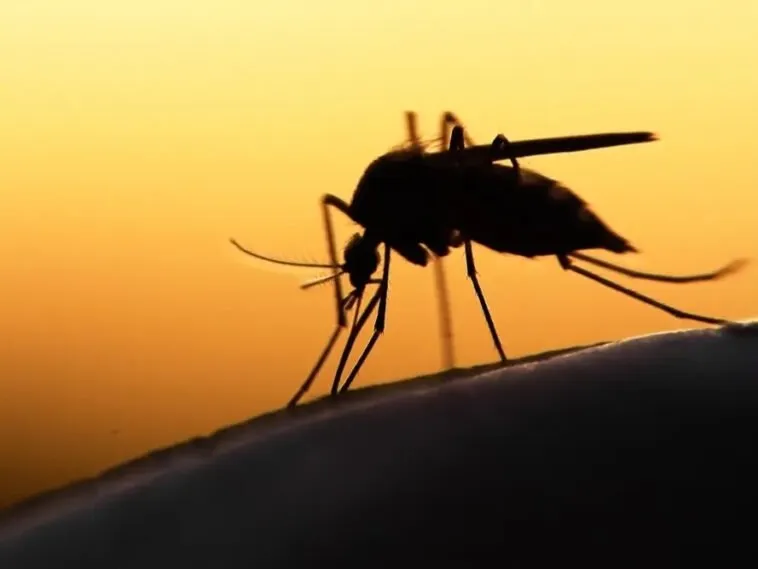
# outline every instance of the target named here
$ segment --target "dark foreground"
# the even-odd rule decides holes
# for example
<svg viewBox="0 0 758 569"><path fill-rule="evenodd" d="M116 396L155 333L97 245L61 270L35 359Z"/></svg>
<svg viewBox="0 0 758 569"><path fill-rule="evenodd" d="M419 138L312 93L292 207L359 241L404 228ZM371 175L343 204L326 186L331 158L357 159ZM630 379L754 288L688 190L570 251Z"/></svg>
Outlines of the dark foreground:
<svg viewBox="0 0 758 569"><path fill-rule="evenodd" d="M0 524L0 568L164 568L383 567L675 567L687 561L715 562L716 566L754 565L758 472L758 333L755 325L732 329L687 331L643 337L449 381L423 379L359 392L338 401L320 401L297 410L272 414L124 465L99 477L10 510Z"/></svg>

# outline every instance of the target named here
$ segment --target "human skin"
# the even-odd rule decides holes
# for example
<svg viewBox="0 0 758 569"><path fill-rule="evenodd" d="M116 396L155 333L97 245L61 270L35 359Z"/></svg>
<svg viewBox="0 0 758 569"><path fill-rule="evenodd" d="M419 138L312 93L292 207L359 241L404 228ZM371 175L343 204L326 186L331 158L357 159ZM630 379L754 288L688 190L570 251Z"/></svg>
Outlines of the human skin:
<svg viewBox="0 0 758 569"><path fill-rule="evenodd" d="M758 327L694 330L647 336L459 378L428 378L359 391L278 412L157 453L8 512L0 527L0 566L16 568L89 567L416 567L555 566L556 562L596 566L675 566L684 559L711 553L739 560L751 543L741 531L758 501L758 461L753 442L758 439Z"/></svg>

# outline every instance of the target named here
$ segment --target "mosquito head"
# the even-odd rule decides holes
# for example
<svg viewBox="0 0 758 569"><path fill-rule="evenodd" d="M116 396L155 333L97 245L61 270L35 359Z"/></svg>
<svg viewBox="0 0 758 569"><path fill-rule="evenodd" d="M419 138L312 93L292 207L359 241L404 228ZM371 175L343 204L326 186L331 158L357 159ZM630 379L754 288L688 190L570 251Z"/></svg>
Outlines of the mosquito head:
<svg viewBox="0 0 758 569"><path fill-rule="evenodd" d="M361 289L365 287L378 267L380 259L376 243L372 242L363 235L356 233L350 238L345 246L343 253L344 261L343 269L348 275L352 286L357 289Z"/></svg>

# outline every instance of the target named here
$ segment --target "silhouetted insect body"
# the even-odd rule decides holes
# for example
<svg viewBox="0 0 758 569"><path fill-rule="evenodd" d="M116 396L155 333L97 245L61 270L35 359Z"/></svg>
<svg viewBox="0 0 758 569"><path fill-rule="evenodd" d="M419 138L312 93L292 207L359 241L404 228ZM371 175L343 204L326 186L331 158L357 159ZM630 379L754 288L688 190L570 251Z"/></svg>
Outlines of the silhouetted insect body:
<svg viewBox="0 0 758 569"><path fill-rule="evenodd" d="M323 195L321 203L330 258L329 264L296 263L265 257L237 246L250 255L288 265L331 268L334 273L304 286L333 281L337 316L336 328L309 376L289 403L292 407L309 388L343 328L347 326L347 312L355 306L354 320L332 384L332 395L347 390L385 327L390 260L393 249L412 264L426 266L430 252L440 258L448 255L451 247L464 246L467 273L475 289L495 347L503 361L507 360L477 277L472 244L476 242L495 251L529 257L555 255L562 267L681 318L719 324L727 321L680 311L572 264L571 257L635 278L679 283L712 280L735 271L741 264L736 262L712 273L679 277L634 271L581 253L584 249L604 249L617 253L634 252L634 247L602 221L581 198L557 181L519 166L517 157L653 141L652 133L617 133L510 142L499 134L490 145L465 146L465 132L460 124L453 126L448 150L429 154L416 146L384 154L370 164L365 170L349 203L332 194ZM344 263L338 263L330 210L336 208L365 228L362 235L355 234L343 251ZM341 378L355 339L375 309L376 315L373 334L342 386ZM359 306L366 286L378 285L361 314ZM346 273L354 289L344 297L339 276ZM379 265L379 246L383 246L381 279L371 277ZM508 158L512 166L495 163Z"/></svg>

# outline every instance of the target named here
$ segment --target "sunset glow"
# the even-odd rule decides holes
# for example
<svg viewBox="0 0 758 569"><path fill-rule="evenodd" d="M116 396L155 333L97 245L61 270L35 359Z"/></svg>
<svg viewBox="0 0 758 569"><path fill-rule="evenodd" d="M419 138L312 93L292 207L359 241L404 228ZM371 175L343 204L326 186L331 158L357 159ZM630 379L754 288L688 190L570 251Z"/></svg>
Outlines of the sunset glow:
<svg viewBox="0 0 758 569"><path fill-rule="evenodd" d="M656 143L576 154L525 159L523 163L561 181L582 195L599 215L643 252L613 260L638 269L676 273L701 272L758 252L758 35L758 5L747 0L610 3L592 0L360 2L287 0L276 2L145 0L111 3L88 0L8 0L0 6L0 251L5 266L0 284L0 506L153 449L283 406L306 375L334 326L332 292L325 286L302 292L297 285L319 271L279 269L250 261L228 244L229 237L273 255L314 261L327 259L317 200L326 191L348 199L365 165L405 137L404 110L416 110L423 137L434 137L441 111L454 110L478 143L502 132L512 139L624 130L651 130L661 137ZM509 356L692 325L561 271L555 259L529 261L476 248L480 280ZM386 332L355 386L437 371L441 359L433 272L394 259ZM719 282L681 286L618 280L684 309L738 320L758 313L758 267L750 264L744 272ZM495 354L459 249L446 260L458 366L494 361ZM312 395L324 394L335 364L331 360ZM340 244L357 229L341 219Z"/></svg>

